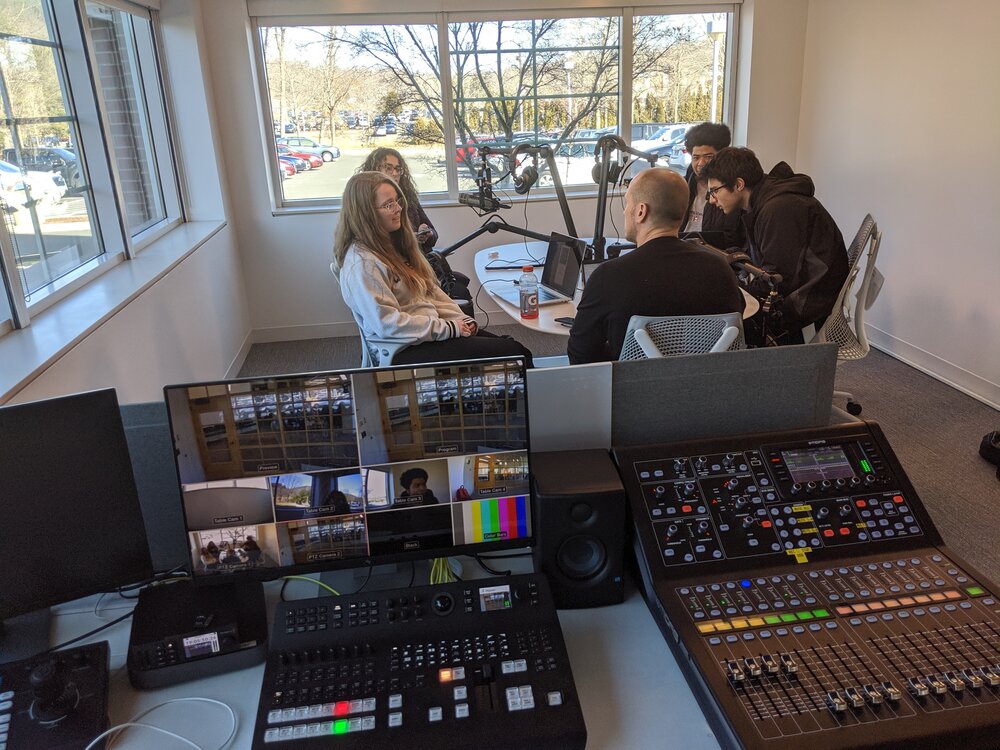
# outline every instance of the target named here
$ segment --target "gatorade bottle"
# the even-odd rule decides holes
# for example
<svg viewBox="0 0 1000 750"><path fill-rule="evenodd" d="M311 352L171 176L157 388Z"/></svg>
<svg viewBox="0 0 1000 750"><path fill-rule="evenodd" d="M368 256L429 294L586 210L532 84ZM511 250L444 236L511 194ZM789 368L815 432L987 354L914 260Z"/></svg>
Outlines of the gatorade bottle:
<svg viewBox="0 0 1000 750"><path fill-rule="evenodd" d="M519 280L520 302L520 315L522 319L537 319L538 315L538 281L533 271L533 265L525 265L522 269L523 272Z"/></svg>

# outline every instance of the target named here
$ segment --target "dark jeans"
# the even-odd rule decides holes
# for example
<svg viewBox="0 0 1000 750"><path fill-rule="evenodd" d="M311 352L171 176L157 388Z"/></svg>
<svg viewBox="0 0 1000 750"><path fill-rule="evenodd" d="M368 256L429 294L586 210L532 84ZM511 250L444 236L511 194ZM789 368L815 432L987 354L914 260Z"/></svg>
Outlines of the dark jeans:
<svg viewBox="0 0 1000 750"><path fill-rule="evenodd" d="M442 341L428 342L408 347L398 352L393 359L393 364L417 364L510 356L519 356L525 359L527 368L533 367L531 352L518 341L508 336L500 336L481 330L471 337L449 339Z"/></svg>

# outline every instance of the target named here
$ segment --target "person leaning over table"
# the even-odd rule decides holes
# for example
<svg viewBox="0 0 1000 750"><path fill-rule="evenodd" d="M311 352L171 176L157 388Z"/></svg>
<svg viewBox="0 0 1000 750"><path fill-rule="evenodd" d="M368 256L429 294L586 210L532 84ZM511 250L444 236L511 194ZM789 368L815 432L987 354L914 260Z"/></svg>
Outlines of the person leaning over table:
<svg viewBox="0 0 1000 750"><path fill-rule="evenodd" d="M750 149L729 147L721 150L702 171L709 184L709 200L729 215L740 215L746 230L747 249L753 263L768 272L781 274L782 279L776 288L783 298L777 307L781 314L778 320L769 324L777 344L803 343L802 329L813 323L817 331L830 313L849 272L848 258L843 237L833 218L816 197L814 183L808 175L795 173L787 163L779 162L766 176L754 152ZM769 287L764 279L756 278L748 284L750 292L762 298L768 295Z"/></svg>
<svg viewBox="0 0 1000 750"><path fill-rule="evenodd" d="M595 267L584 289L570 334L567 352L571 364L618 360L631 316L674 316L742 312L745 303L735 275L724 257L712 251L678 238L678 230L687 210L689 194L688 185L680 175L668 169L650 169L642 172L630 183L625 196L625 238L637 245L636 249L616 259L607 261Z"/></svg>
<svg viewBox="0 0 1000 750"><path fill-rule="evenodd" d="M393 359L393 364L410 364L505 356L522 356L531 367L531 352L513 338L497 336L482 330L440 288L429 264L420 249L406 212L406 198L395 181L379 172L361 172L351 177L345 188L340 216L335 235L333 267L339 281L343 298L352 311L367 341L375 347L384 346L398 350Z"/></svg>

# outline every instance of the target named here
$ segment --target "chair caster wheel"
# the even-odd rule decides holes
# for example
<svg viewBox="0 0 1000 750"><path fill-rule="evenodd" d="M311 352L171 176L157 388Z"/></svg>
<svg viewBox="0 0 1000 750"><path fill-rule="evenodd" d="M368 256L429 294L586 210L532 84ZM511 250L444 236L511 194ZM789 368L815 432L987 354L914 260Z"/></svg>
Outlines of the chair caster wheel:
<svg viewBox="0 0 1000 750"><path fill-rule="evenodd" d="M862 411L862 405L852 401L848 401L846 405L846 409L848 413L854 416L860 415Z"/></svg>

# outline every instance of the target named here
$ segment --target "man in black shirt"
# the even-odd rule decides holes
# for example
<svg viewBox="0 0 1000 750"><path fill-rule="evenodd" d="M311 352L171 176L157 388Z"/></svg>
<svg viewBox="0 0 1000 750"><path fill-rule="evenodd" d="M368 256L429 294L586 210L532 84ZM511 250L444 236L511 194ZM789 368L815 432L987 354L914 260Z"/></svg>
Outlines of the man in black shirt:
<svg viewBox="0 0 1000 750"><path fill-rule="evenodd" d="M678 230L687 210L689 192L687 184L681 176L668 169L650 169L639 174L630 184L625 197L625 237L638 247L617 259L605 262L594 269L584 290L570 335L567 353L572 364L616 360L620 353L630 319L633 315L672 316L743 312L744 302L735 275L725 258L713 252L678 239Z"/></svg>
<svg viewBox="0 0 1000 750"><path fill-rule="evenodd" d="M801 329L813 323L818 328L830 313L849 270L845 244L840 231L830 214L816 198L813 180L805 174L795 174L787 163L781 162L765 175L758 159L751 149L730 147L720 151L702 172L709 184L709 200L729 215L741 215L745 226L749 253L754 264L771 273L781 274L782 279L776 288L783 298L777 308L782 316L768 327L777 334L777 343L803 343ZM770 286L759 277L750 282L749 290L761 298L767 295Z"/></svg>

